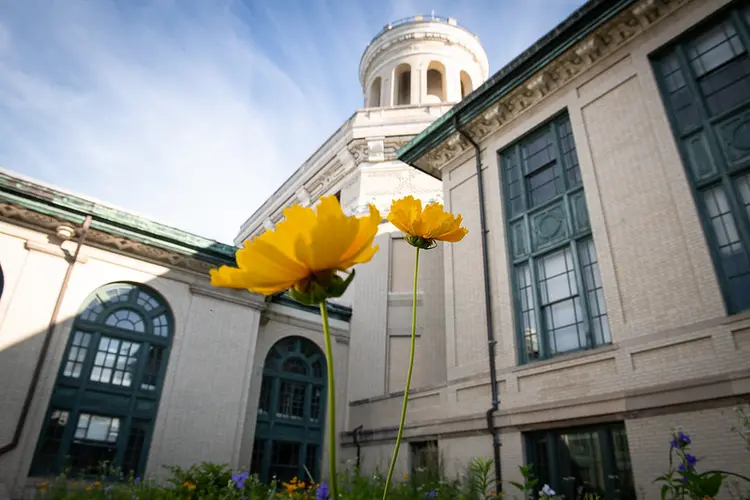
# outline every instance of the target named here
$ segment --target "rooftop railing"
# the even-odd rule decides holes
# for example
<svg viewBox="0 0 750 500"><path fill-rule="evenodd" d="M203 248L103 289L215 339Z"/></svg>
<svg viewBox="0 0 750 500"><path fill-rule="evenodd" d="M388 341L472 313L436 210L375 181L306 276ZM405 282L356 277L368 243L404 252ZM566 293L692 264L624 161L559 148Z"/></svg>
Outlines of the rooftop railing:
<svg viewBox="0 0 750 500"><path fill-rule="evenodd" d="M459 25L455 18L438 16L432 14L428 15L417 15L399 19L384 26L382 30L375 35L368 44L368 46L383 34L399 26L409 24L423 22L436 22L443 23L460 28L462 29L476 38L478 37L465 28Z"/></svg>

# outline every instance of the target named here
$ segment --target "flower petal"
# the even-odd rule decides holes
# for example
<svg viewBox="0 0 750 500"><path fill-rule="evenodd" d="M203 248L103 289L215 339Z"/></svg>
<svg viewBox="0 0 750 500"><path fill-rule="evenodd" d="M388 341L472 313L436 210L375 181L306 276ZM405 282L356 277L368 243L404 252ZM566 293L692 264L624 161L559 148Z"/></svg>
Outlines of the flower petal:
<svg viewBox="0 0 750 500"><path fill-rule="evenodd" d="M380 213L374 205L369 205L370 216L357 219L358 229L354 239L347 250L340 256L340 265L339 269L344 270L356 264L368 262L378 250L379 246L372 247L374 239L377 234L381 219Z"/></svg>
<svg viewBox="0 0 750 500"><path fill-rule="evenodd" d="M317 208L317 219L314 225L310 230L308 237L299 237L295 242L295 250L298 259L309 267L313 273L339 268L341 257L351 245L357 234L359 225L358 220L354 217L347 217L343 212L337 199L333 195L321 198Z"/></svg>
<svg viewBox="0 0 750 500"><path fill-rule="evenodd" d="M422 209L421 202L410 195L401 199L393 201L388 216L388 220L401 231L405 233L414 235L414 224L421 216Z"/></svg>

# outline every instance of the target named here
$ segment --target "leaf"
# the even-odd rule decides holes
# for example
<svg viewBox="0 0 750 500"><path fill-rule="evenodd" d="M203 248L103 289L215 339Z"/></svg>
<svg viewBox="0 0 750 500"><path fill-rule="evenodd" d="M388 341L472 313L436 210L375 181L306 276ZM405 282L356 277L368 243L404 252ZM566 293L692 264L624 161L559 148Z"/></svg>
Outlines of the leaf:
<svg viewBox="0 0 750 500"><path fill-rule="evenodd" d="M667 498L667 493L670 489L669 485L666 485L666 484L662 486L661 491L661 496L662 500L666 500Z"/></svg>
<svg viewBox="0 0 750 500"><path fill-rule="evenodd" d="M724 478L723 474L717 473L713 473L708 476L704 475L700 477L697 482L698 482L700 486L701 492L704 496L707 495L712 497L716 496L718 492L721 488Z"/></svg>

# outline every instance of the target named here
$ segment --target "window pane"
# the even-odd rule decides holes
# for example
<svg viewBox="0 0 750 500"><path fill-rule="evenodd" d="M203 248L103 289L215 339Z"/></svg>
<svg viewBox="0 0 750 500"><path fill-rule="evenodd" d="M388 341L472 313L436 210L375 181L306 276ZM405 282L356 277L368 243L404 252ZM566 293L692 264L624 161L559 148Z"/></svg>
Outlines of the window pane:
<svg viewBox="0 0 750 500"><path fill-rule="evenodd" d="M548 126L547 130L524 141L521 147L521 154L524 170L527 174L531 173L556 159L554 139L551 131Z"/></svg>
<svg viewBox="0 0 750 500"><path fill-rule="evenodd" d="M590 322L592 332L593 342L598 345L611 343L611 336L599 270L593 239L589 238L580 242L578 247L579 253L579 260L588 302Z"/></svg>
<svg viewBox="0 0 750 500"><path fill-rule="evenodd" d="M305 364L301 359L297 358L288 358L284 363L282 367L282 371L295 374L303 375L307 375L307 368Z"/></svg>
<svg viewBox="0 0 750 500"><path fill-rule="evenodd" d="M79 378L88 349L91 338L91 334L79 331L74 331L71 345L63 372L64 377Z"/></svg>
<svg viewBox="0 0 750 500"><path fill-rule="evenodd" d="M727 20L702 34L687 46L687 51L690 62L697 76L701 76L729 61L744 52L742 44L730 20Z"/></svg>
<svg viewBox="0 0 750 500"><path fill-rule="evenodd" d="M624 428L619 428L612 431L613 449L615 458L616 476L616 492L620 498L636 498L636 491L633 477L631 460L629 454L629 449L627 435Z"/></svg>
<svg viewBox="0 0 750 500"><path fill-rule="evenodd" d="M527 359L531 360L540 358L540 351L537 328L537 323L536 314L534 308L534 290L531 281L530 270L528 264L524 264L516 268L516 277L518 284L521 307L521 324L525 345Z"/></svg>
<svg viewBox="0 0 750 500"><path fill-rule="evenodd" d="M88 321L96 321L98 316L103 310L103 306L99 298L95 297L88 305L85 310L81 314L81 319Z"/></svg>
<svg viewBox="0 0 750 500"><path fill-rule="evenodd" d="M121 309L110 314L107 318L105 322L106 325L126 330L140 333L144 332L144 322L141 316L133 310L125 309Z"/></svg>
<svg viewBox="0 0 750 500"><path fill-rule="evenodd" d="M256 439L254 442L251 460L250 469L250 474L256 474L261 477L262 471L262 466L264 461L266 441Z"/></svg>
<svg viewBox="0 0 750 500"><path fill-rule="evenodd" d="M32 474L47 475L56 473L57 459L60 448L63 433L68 423L69 415L68 411L55 409L51 411L47 424L40 438L40 445L36 455L32 469Z"/></svg>
<svg viewBox="0 0 750 500"><path fill-rule="evenodd" d="M148 349L148 356L144 370L140 386L140 390L148 392L154 392L156 389L161 370L166 348L159 346L150 345Z"/></svg>
<svg viewBox="0 0 750 500"><path fill-rule="evenodd" d="M518 161L516 153L517 149L514 148L510 151L502 155L501 160L501 167L504 168L504 174L505 182L508 187L508 192L510 212L511 217L521 213L524 209L523 202L523 180L520 165Z"/></svg>
<svg viewBox="0 0 750 500"><path fill-rule="evenodd" d="M588 493L596 493L602 496L606 494L606 488L604 476L604 465L598 431L562 434L561 439L563 446L562 453L568 452L570 463L570 475L575 483L574 488L577 489L581 487Z"/></svg>
<svg viewBox="0 0 750 500"><path fill-rule="evenodd" d="M709 221L712 227L717 244L723 272L729 283L729 292L737 307L742 308L750 307L750 264L746 250L740 239L734 217L730 211L729 205L724 188L720 185L711 188L703 192L703 196Z"/></svg>
<svg viewBox="0 0 750 500"><path fill-rule="evenodd" d="M278 407L276 415L278 417L297 419L301 419L304 417L305 395L306 384L296 382L282 381L280 388Z"/></svg>
<svg viewBox="0 0 750 500"><path fill-rule="evenodd" d="M138 293L137 304L142 307L145 311L149 312L158 307L158 302L152 297L144 291L139 291Z"/></svg>
<svg viewBox="0 0 750 500"><path fill-rule="evenodd" d="M271 464L269 472L271 476L275 476L280 481L289 481L294 477L299 475L300 443L292 442L288 442L274 441L272 445L272 451Z"/></svg>
<svg viewBox="0 0 750 500"><path fill-rule="evenodd" d="M567 248L548 255L539 260L538 267L538 279L541 295L541 304L546 305L572 296L578 294L573 260L570 248Z"/></svg>
<svg viewBox="0 0 750 500"><path fill-rule="evenodd" d="M581 184L581 178L577 154L570 121L566 118L558 123L558 131L562 156L565 167L567 183L569 188Z"/></svg>
<svg viewBox="0 0 750 500"><path fill-rule="evenodd" d="M744 56L705 76L699 80L699 86L702 94L705 98L709 113L713 116L729 110L750 99L750 59Z"/></svg>
<svg viewBox="0 0 750 500"><path fill-rule="evenodd" d="M308 471L312 474L313 478L319 478L319 459L318 461L319 446L314 444L307 444L306 463L306 467Z"/></svg>
<svg viewBox="0 0 750 500"><path fill-rule="evenodd" d="M319 386L313 386L312 389L311 403L310 414L310 420L314 422L318 422L320 418L321 410L321 405L323 393L323 388Z"/></svg>
<svg viewBox="0 0 750 500"><path fill-rule="evenodd" d="M555 197L564 192L564 183L561 174L559 165L553 164L527 177L527 183L529 195L530 207L537 206Z"/></svg>
<svg viewBox="0 0 750 500"><path fill-rule="evenodd" d="M122 469L124 474L132 473L135 474L138 470L148 427L148 422L141 420L132 420L131 429L127 444L123 461L123 465Z"/></svg>
<svg viewBox="0 0 750 500"><path fill-rule="evenodd" d="M131 387L138 360L139 351L141 347L140 343L115 339L110 337L101 336L90 377L93 382L107 383L124 387Z"/></svg>
<svg viewBox="0 0 750 500"><path fill-rule="evenodd" d="M683 71L680 67L676 54L673 53L659 61L658 67L661 73L666 91L668 95L669 103L675 117L675 121L678 125L681 132L685 132L694 128L700 124L700 117L694 98L691 94L686 82Z"/></svg>
<svg viewBox="0 0 750 500"><path fill-rule="evenodd" d="M578 297L559 302L542 308L543 315L545 320L545 327L549 337L550 351L551 355L579 349L587 346L579 298Z"/></svg>
<svg viewBox="0 0 750 500"><path fill-rule="evenodd" d="M119 431L120 422L118 418L105 417L101 416L82 413L79 417L74 437L75 439L113 443L116 442Z"/></svg>
<svg viewBox="0 0 750 500"><path fill-rule="evenodd" d="M162 314L153 319L153 323L154 335L166 338L168 335L168 322L166 314Z"/></svg>

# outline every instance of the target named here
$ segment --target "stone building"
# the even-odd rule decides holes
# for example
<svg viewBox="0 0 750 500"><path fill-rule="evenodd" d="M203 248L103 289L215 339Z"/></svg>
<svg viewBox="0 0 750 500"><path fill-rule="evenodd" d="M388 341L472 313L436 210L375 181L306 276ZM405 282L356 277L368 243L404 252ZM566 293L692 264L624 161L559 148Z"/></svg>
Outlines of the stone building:
<svg viewBox="0 0 750 500"><path fill-rule="evenodd" d="M313 205L322 195L336 194L347 212L357 214L372 202L385 214L392 199L411 194L461 213L470 232L464 241L424 252L418 289L418 350L399 474L438 461L449 475L457 475L472 457L494 458L501 480L519 480L518 464L535 463L538 476L571 499L581 485L608 498L659 498L653 478L668 467L668 439L674 425L690 433L702 467L747 471L750 459L745 443L731 428L738 423L731 408L750 400L750 182L750 3L737 0L591 0L492 77L479 39L450 18L418 16L387 25L366 48L359 67L364 103L240 228L235 245L274 227L289 204ZM69 460L82 465L105 456L138 473L159 474L162 465L210 460L252 469L263 477L300 475L303 465L325 474L325 383L319 315L280 296L269 299L209 286L207 269L233 260L234 249L5 172L0 179L0 481L14 497ZM366 473L388 465L397 428L408 353L413 252L398 231L384 221L377 239L382 251L360 268L349 292L329 307L334 323L340 458L358 462Z"/></svg>

